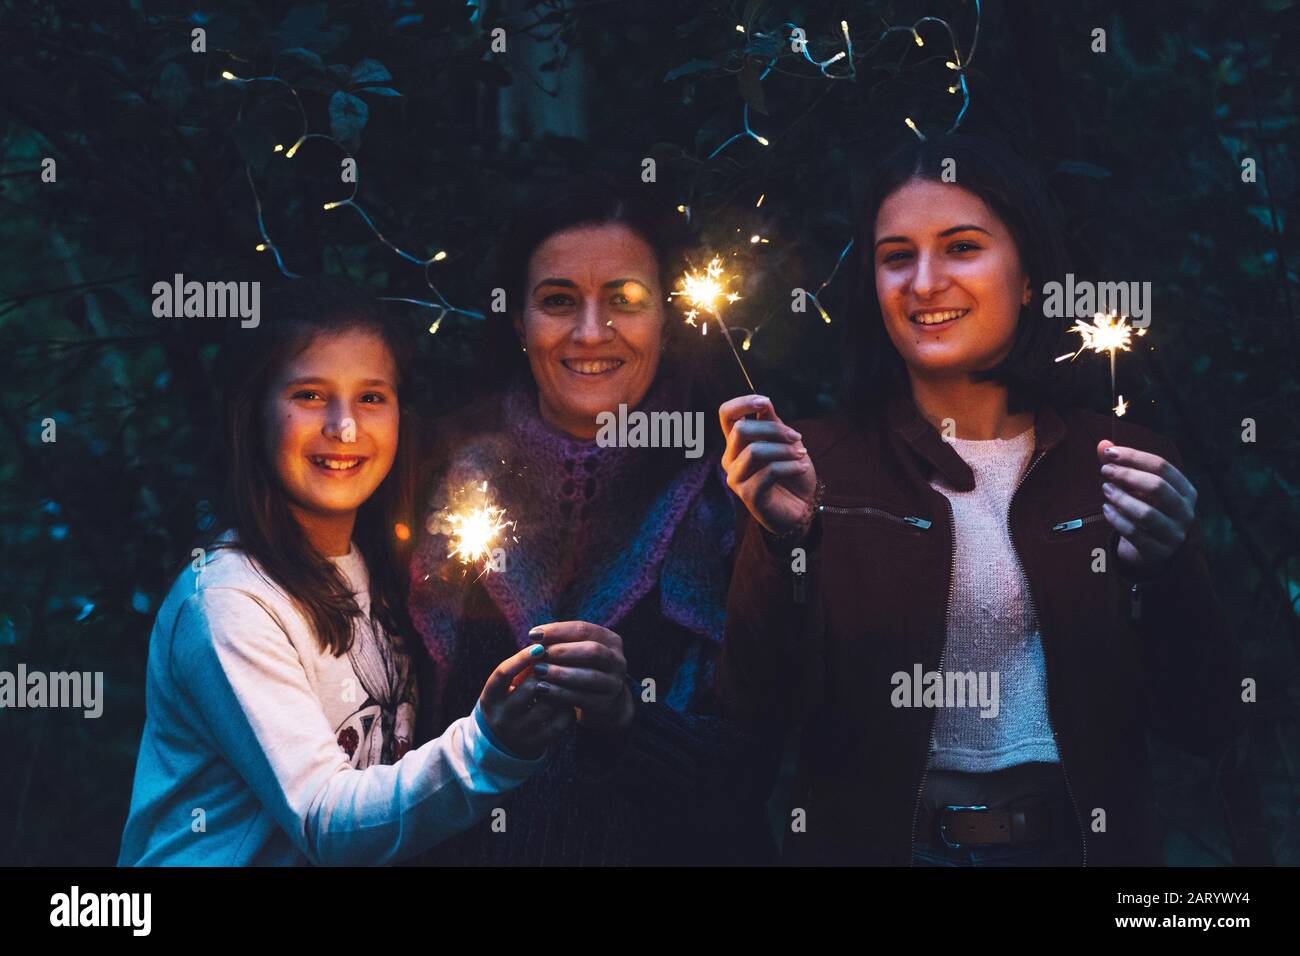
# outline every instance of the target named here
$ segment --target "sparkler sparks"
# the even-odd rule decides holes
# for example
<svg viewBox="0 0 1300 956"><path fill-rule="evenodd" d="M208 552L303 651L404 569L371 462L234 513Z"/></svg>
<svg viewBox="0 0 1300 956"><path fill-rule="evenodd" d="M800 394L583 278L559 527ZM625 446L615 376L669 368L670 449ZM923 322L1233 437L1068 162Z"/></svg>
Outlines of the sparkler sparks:
<svg viewBox="0 0 1300 956"><path fill-rule="evenodd" d="M697 326L695 319L703 312L713 317L727 341L750 390L754 391L754 385L731 336L730 331L721 316L722 304L731 304L741 299L739 294L729 290L729 285L741 277L733 275L725 275L721 256L714 255L702 273L689 268L679 281L681 287L670 296L684 298L689 306L684 316L686 323ZM700 327L703 334L707 334L707 319ZM747 334L746 346L749 338Z"/></svg>
<svg viewBox="0 0 1300 956"><path fill-rule="evenodd" d="M473 565L483 562L482 574L493 570L493 552L500 544L503 534L515 531L517 522L505 519L506 509L493 504L487 480L462 490L460 497L468 497L469 501L458 503L457 508L445 510L438 516L446 523L452 546L447 556L457 558L465 565Z"/></svg>
<svg viewBox="0 0 1300 956"><path fill-rule="evenodd" d="M1057 357L1055 361L1073 360L1084 351L1089 349L1096 353L1104 352L1109 354L1112 406L1115 417L1123 416L1129 407L1120 395L1117 400L1116 387L1115 357L1117 351L1131 351L1132 335L1144 336L1147 328L1134 328L1128 324L1127 316L1120 316L1114 313L1095 313L1092 324L1079 320L1068 330L1080 334L1082 343L1077 351Z"/></svg>

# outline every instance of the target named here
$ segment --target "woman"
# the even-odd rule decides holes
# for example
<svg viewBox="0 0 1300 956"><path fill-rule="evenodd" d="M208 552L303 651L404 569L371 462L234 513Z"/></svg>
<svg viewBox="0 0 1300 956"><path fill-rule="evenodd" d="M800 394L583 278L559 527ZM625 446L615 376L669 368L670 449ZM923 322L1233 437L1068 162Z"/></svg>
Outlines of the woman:
<svg viewBox="0 0 1300 956"><path fill-rule="evenodd" d="M718 466L720 449L697 446L712 427L695 432L696 447L620 447L601 431L602 413L676 413L684 423L704 422L704 409L673 343L679 334L666 303L684 236L679 220L666 208L599 182L583 182L551 193L514 223L502 253L502 284L510 311L494 318L490 380L504 386L484 406L445 426L437 444L455 452L441 467L411 583L413 617L434 666L433 683L444 721L469 699L496 656L538 640L547 647L548 662L537 670L538 707L557 714L577 708L577 726L556 746L546 768L502 805L503 814L432 854L431 863L609 865L751 861L770 843L758 803L746 788L752 741L712 714L708 685L721 635L736 513ZM487 494L506 512L497 557L462 565L443 512Z"/></svg>
<svg viewBox="0 0 1300 956"><path fill-rule="evenodd" d="M796 803L804 826L784 838L790 858L803 861L946 865L1100 865L1154 862L1157 856L1145 810L1145 728L1153 726L1199 752L1215 753L1233 734L1241 679L1203 557L1194 514L1196 495L1170 443L1134 423L1076 408L1056 357L1071 350L1060 334L1069 322L1044 316L1037 289L1066 273L1061 227L1044 186L1015 154L990 142L955 134L910 144L883 164L867 192L856 234L862 274L858 385L843 417L788 428L765 399L750 395L721 406L728 480L754 517L743 537L731 591L719 692L729 713L771 733L804 718ZM791 569L793 549L803 549L798 588Z"/></svg>
<svg viewBox="0 0 1300 956"><path fill-rule="evenodd" d="M225 350L224 455L229 487L229 526L182 571L158 614L150 642L147 678L147 715L119 865L381 864L412 857L487 815L503 796L540 768L545 748L569 726L573 715L529 707L537 679L522 674L545 654L540 644L512 654L487 676L482 692L440 737L412 750L417 701L408 645L413 636L404 605L404 562L397 530L409 500L410 416L402 410L411 342L369 296L337 281L302 279L268 298L266 318L256 329L234 329Z"/></svg>

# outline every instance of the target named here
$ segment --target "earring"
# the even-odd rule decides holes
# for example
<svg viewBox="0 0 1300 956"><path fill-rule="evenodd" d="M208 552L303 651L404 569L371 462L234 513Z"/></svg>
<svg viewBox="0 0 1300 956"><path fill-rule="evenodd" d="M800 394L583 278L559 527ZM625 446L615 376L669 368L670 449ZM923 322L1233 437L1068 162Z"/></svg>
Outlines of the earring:
<svg viewBox="0 0 1300 956"><path fill-rule="evenodd" d="M527 353L527 350L526 345L521 344L521 350L523 353Z"/></svg>

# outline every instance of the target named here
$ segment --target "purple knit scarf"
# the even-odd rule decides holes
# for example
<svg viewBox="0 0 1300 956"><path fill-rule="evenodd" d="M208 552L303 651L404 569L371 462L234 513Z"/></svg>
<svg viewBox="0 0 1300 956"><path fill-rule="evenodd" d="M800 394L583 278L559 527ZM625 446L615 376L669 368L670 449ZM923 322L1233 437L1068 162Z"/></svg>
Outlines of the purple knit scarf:
<svg viewBox="0 0 1300 956"><path fill-rule="evenodd" d="M474 623L465 611L466 599L476 579L504 619L518 648L525 647L531 627L557 620L584 620L615 630L628 612L658 584L663 616L710 640L720 641L730 554L734 543L733 512L728 495L720 488L705 494L710 481L722 481L716 456L690 460L674 449L601 447L554 429L541 419L534 390L522 388L509 392L501 403L502 428L480 435L457 450L431 500L430 515L444 508L456 489L487 480L496 502L518 526L501 544L507 555L505 572L483 574L447 557L451 546L445 534L425 532L415 554L410 601L412 617L438 670L440 687L455 664L461 632ZM660 382L638 407L646 411L685 407L671 401L674 389Z"/></svg>

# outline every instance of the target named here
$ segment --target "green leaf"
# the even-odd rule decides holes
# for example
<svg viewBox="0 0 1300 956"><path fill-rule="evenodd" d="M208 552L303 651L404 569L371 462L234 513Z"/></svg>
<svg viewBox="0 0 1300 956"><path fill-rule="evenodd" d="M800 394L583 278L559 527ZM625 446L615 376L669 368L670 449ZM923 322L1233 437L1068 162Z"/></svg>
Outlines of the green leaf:
<svg viewBox="0 0 1300 956"><path fill-rule="evenodd" d="M331 98L329 106L330 124L333 135L351 151L356 151L360 144L360 134L366 123L368 116L368 106L357 97L339 90Z"/></svg>
<svg viewBox="0 0 1300 956"><path fill-rule="evenodd" d="M363 85L383 82L391 80L392 76L382 63L374 59L366 58L355 64L352 68L349 81L354 85Z"/></svg>
<svg viewBox="0 0 1300 956"><path fill-rule="evenodd" d="M716 68L717 64L711 60L697 59L692 59L668 72L663 78L663 82L668 82L684 76L690 75Z"/></svg>
<svg viewBox="0 0 1300 956"><path fill-rule="evenodd" d="M752 110L763 115L767 115L766 103L762 84L759 78L761 72L757 61L749 59L738 76L738 84L741 95Z"/></svg>

